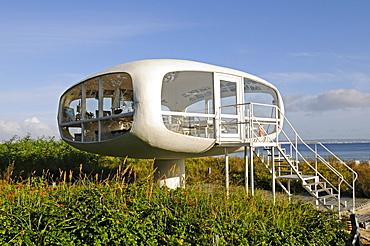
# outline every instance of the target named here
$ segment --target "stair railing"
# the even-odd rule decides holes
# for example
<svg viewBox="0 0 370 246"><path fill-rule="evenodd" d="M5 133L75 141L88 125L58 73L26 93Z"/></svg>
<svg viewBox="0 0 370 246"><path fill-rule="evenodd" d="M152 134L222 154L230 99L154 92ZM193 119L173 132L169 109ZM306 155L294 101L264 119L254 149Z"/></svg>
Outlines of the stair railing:
<svg viewBox="0 0 370 246"><path fill-rule="evenodd" d="M346 184L352 191L352 196L353 202L352 213L355 209L355 183L358 177L358 174L344 162L321 143L317 142L320 146L324 149L332 156L352 174L352 182L347 181L341 173L336 169L315 150L310 147L299 135L284 114L280 114L284 116L284 120L293 132L295 137L295 142L293 143L288 136L285 131L281 128L281 132L288 141L289 146L295 151L296 156L296 160L300 159L304 161L311 169L317 171L319 176L333 188L338 192L338 199L340 203L340 188L342 183ZM322 163L331 171L338 177L338 188L335 188L330 181L326 178L314 167L302 156L298 149L298 144L302 144L310 151L315 154L315 159L319 160ZM279 144L285 144L283 142ZM276 126L280 127L279 125Z"/></svg>
<svg viewBox="0 0 370 246"><path fill-rule="evenodd" d="M355 171L350 167L342 160L325 146L320 142L315 143L318 144L326 151L338 161L339 161L339 163L348 169L352 174L352 185L350 185L345 179L344 181L346 185L352 189L353 208L352 212L354 213L355 207L355 183L358 178L358 175L356 171Z"/></svg>
<svg viewBox="0 0 370 246"><path fill-rule="evenodd" d="M281 144L288 144L290 149L290 157L283 153L282 149L278 148L281 153L288 162L292 165L292 161L295 161L295 170L299 178L304 181L302 177L297 170L300 162L301 161L311 169L318 176L330 186L338 195L339 208L340 206L340 196L342 183L346 184L352 192L353 198L353 213L355 209L355 182L358 177L357 173L344 162L335 155L322 144L321 143L317 143L325 149L330 155L335 157L343 167L352 174L352 181L347 181L342 174L327 161L323 157L319 155L317 150L312 149L300 136L281 110L275 105L262 104L258 103L247 103L243 104L239 104L233 105L239 107L249 105L245 108L246 112L241 116L241 122L232 123L238 125L244 125L245 132L240 140L245 143L250 142L251 146L255 143L259 143L258 146L262 146L264 142L270 142L277 146L281 146ZM333 182L328 180L318 169L317 161L319 161L338 178L338 182L337 186L333 184ZM265 106L273 108L271 117L264 118L255 116L254 107L257 106ZM315 162L314 166L305 159L298 149L298 144L301 144L314 154ZM263 123L275 127L274 132L264 130L264 136L262 137L257 133L255 127L259 127ZM293 142L291 139L283 128L283 121L292 132L294 138ZM221 142L220 134L216 134L216 138ZM281 141L282 135L286 142ZM217 112L216 113L216 119L219 119ZM228 105L223 107L228 107L232 105ZM305 186L306 189L309 189Z"/></svg>
<svg viewBox="0 0 370 246"><path fill-rule="evenodd" d="M291 160L295 160L297 166L293 169L298 169L298 165L299 161L303 161L311 170L337 192L338 196L339 210L340 208L341 187L342 183L346 184L352 191L353 205L352 210L355 211L355 182L358 178L358 174L344 162L321 143L316 142L324 149L352 174L352 182L346 180L343 175L326 160L322 156L318 154L317 150L312 149L300 136L290 122L277 106L273 105L268 105L249 103L249 113L246 117L245 123L249 124L248 130L250 139L256 140L261 139L252 129L253 125L260 126L261 123L266 123L254 116L253 107L255 105L260 105L273 107L275 111L275 123L268 123L275 126L276 137L265 132L264 140L259 140L262 142L266 141L275 142L277 146L284 144L288 144L290 148ZM329 170L337 177L338 182L337 187L323 175L318 169L317 160L321 162ZM298 149L298 144L303 144L308 150L314 154L316 162L314 166L308 162ZM283 129L282 124L278 124L283 120L294 134L294 142ZM288 162L288 158L281 148L277 148L284 157ZM281 133L288 142L279 142ZM302 178L298 172L297 175Z"/></svg>

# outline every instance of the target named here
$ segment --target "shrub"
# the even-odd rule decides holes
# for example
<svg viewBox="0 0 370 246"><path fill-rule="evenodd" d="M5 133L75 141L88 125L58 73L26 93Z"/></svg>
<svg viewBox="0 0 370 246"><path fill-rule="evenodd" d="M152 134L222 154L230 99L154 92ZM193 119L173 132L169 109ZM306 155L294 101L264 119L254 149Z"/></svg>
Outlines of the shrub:
<svg viewBox="0 0 370 246"><path fill-rule="evenodd" d="M211 245L216 242L220 245L343 245L349 235L344 229L345 225L336 221L334 214L317 210L312 205L298 201L292 202L279 198L275 205L266 197L259 192L252 198L236 188L228 199L224 189L219 186L208 188L201 185L193 186L183 189L171 190L159 187L151 182L143 182L129 185L122 180L117 179L113 181L95 182L89 180L80 180L73 183L61 183L54 186L19 184L0 187L0 245Z"/></svg>

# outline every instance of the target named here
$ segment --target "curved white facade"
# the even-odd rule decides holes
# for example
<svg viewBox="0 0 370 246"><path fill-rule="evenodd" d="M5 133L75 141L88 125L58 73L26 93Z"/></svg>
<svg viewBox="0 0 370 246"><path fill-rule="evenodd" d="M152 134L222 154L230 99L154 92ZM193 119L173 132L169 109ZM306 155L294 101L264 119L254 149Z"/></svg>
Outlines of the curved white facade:
<svg viewBox="0 0 370 246"><path fill-rule="evenodd" d="M80 149L100 154L116 156L127 156L137 158L177 159L192 157L224 154L223 143L251 143L268 138L275 138L282 126L283 103L279 91L267 81L247 73L231 69L197 62L181 60L159 59L161 60L144 60L118 65L95 74L79 82L64 92L60 100L58 122L62 138L70 144ZM238 151L238 147L229 148L229 152Z"/></svg>

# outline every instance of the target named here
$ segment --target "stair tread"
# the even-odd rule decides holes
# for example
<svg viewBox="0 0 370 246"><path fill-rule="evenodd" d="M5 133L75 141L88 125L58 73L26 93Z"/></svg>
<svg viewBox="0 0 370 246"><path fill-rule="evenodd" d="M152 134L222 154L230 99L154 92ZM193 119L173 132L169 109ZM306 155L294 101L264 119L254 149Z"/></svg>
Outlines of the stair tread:
<svg viewBox="0 0 370 246"><path fill-rule="evenodd" d="M322 189L312 190L312 192L318 192L329 191L333 190L330 188L320 188Z"/></svg>
<svg viewBox="0 0 370 246"><path fill-rule="evenodd" d="M313 182L315 183L310 183L302 184L305 186L317 185L321 185L326 183L324 182Z"/></svg>
<svg viewBox="0 0 370 246"><path fill-rule="evenodd" d="M291 175L286 175L278 176L277 178L293 179L301 179L297 176L299 175L293 174ZM314 179L318 177L319 176L305 175L301 175L302 179L305 180Z"/></svg>
<svg viewBox="0 0 370 246"><path fill-rule="evenodd" d="M333 198L338 196L338 194L328 194L328 195L317 197L320 199Z"/></svg>

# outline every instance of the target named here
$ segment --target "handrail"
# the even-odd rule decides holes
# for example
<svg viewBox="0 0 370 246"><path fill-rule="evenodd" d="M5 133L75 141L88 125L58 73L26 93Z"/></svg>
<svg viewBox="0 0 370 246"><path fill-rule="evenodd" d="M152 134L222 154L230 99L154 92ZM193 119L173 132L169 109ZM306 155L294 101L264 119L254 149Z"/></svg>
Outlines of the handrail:
<svg viewBox="0 0 370 246"><path fill-rule="evenodd" d="M301 142L298 142L302 144L309 149L312 153L317 154L318 159L324 164L332 170L338 174L343 177L343 181L351 188L353 188L344 178L335 168L314 150L301 138L284 114L284 118L285 120L293 131L300 141ZM317 143L321 146L344 165L350 172L355 173L356 173L356 176L358 176L356 172L341 160L323 145L322 143L318 142ZM286 138L289 139L288 137L282 129L281 129ZM296 151L299 152L298 149L297 150L295 146ZM304 159L304 157L302 156L300 157Z"/></svg>
<svg viewBox="0 0 370 246"><path fill-rule="evenodd" d="M353 173L356 174L356 180L358 177L358 175L356 171L355 171L350 167L342 160L336 155L331 151L324 145L320 142L315 142L318 144L334 157L343 165Z"/></svg>
<svg viewBox="0 0 370 246"><path fill-rule="evenodd" d="M162 115L166 115L190 117L193 116L198 118L202 117L214 119L214 136L220 144L223 139L222 125L233 125L238 128L242 133L238 132L239 138L235 140L244 143L250 143L251 146L261 146L265 143L272 143L277 146L286 143L290 146L289 150L290 156L288 157L282 149L278 148L279 152L286 159L295 160L297 164L294 165L295 172L300 179L303 180L302 176L298 171L298 164L300 161L309 168L310 172L314 171L316 176L319 176L321 180L325 181L328 186L338 193L338 200L340 204L341 185L345 184L351 189L353 196L353 211L355 208L355 183L358 178L358 174L337 156L324 146L321 142L315 143L320 146L338 161L350 173L352 173L352 180L347 180L345 176L336 169L330 162L326 160L318 153L317 148L313 149L308 143L304 141L287 118L280 108L275 105L264 104L260 103L243 103L241 104L236 104L220 106L218 110L213 114L207 114L180 112L162 111ZM298 144L302 144L310 152L314 154L315 165L309 162L301 153L298 149ZM337 178L335 180L326 178L316 165L319 160L327 169L331 173ZM262 108L257 108L254 106L259 106L271 108L271 117L262 117L255 111ZM226 108L229 107L235 107L235 114L225 113L221 113L221 108ZM263 128L263 136L259 135L257 130L263 124L268 125L267 129ZM289 130L284 130L283 125L284 121ZM230 119L235 119L235 122L230 122ZM228 120L221 122L223 118ZM286 138L287 142L281 141ZM234 134L230 137L235 138ZM272 125L273 129L269 129ZM246 127L239 127L243 125ZM289 137L288 134L293 136Z"/></svg>
<svg viewBox="0 0 370 246"><path fill-rule="evenodd" d="M287 140L290 147L290 153L294 154L297 162L301 160L324 181L338 193L338 200L340 204L340 190L342 183L346 184L352 191L353 195L353 212L355 208L355 182L358 178L358 174L344 162L321 143L317 142L320 146L343 165L352 175L352 182L346 179L341 173L319 154L317 150L312 149L301 137L281 110L275 105L271 105L255 103L245 103L241 104L237 104L222 106L217 113L221 113L221 108L249 105L249 107L245 110L249 111L243 115L243 121L234 123L235 124L243 124L248 125L247 129L246 136L242 136L244 141L248 140L252 143L253 141L260 142L275 142L277 146L280 146L279 139L280 132ZM308 162L298 149L298 144L302 144L311 152L316 155L314 158L322 163L332 173L337 177L338 181L337 185L335 185L330 181L314 166ZM264 120L260 121L254 114L254 105L266 106L275 109L275 115L266 121ZM275 126L275 134L270 134L263 129L264 133L265 133L263 137L259 136L254 130L254 126L259 126L263 123ZM291 139L283 129L282 124L285 121L288 127L293 133L294 140ZM216 113L216 118L220 118L220 115ZM279 149L280 153L284 155L281 149ZM298 171L296 174L302 178ZM275 121L271 120L275 118Z"/></svg>
<svg viewBox="0 0 370 246"><path fill-rule="evenodd" d="M296 139L295 146L291 141L281 127L281 131L284 135L286 139L290 141L290 146L294 148L296 152L305 162L311 169L317 171L320 177L321 177L330 185L334 188L330 182L326 178L322 176L320 172L310 165L298 150L298 140L307 148L313 153L314 153L316 158L320 161L334 173L339 178L338 183L338 188L337 190L339 203L340 201L340 187L343 182L352 190L353 202L352 212L354 213L355 207L355 183L358 177L358 174L344 162L337 156L333 153L325 146L322 143L318 142L317 143L332 156L336 158L352 175L352 184L344 178L345 177L327 161L318 154L317 151L312 149L299 135L284 114L281 114L284 118L288 125L295 135Z"/></svg>
<svg viewBox="0 0 370 246"><path fill-rule="evenodd" d="M346 183L348 186L352 188L353 192L353 196L352 198L353 202L353 206L352 213L354 213L355 209L355 183L358 178L358 175L356 171L355 171L344 162L336 155L333 153L325 146L320 142L317 143L333 156L343 165L351 172L352 172L353 178L352 183L352 187Z"/></svg>

